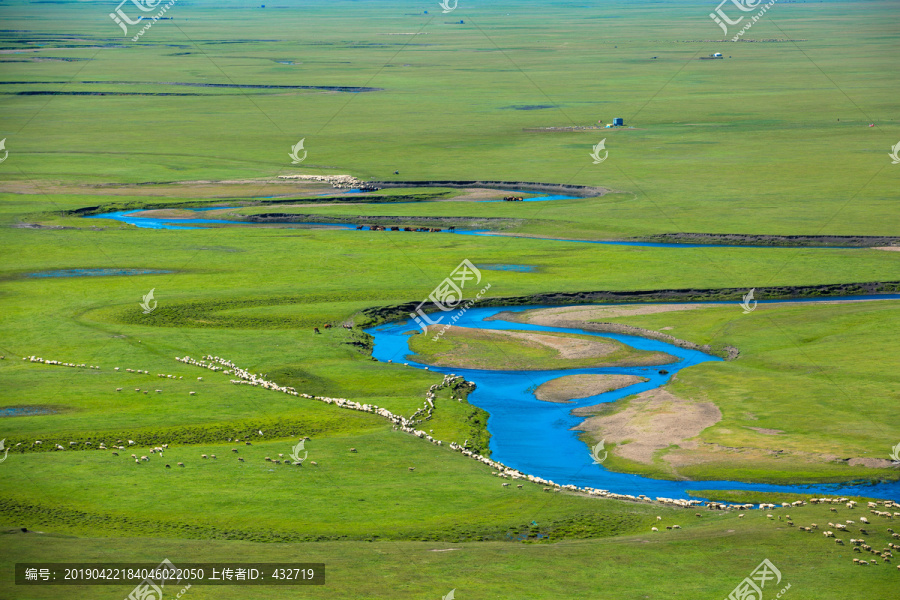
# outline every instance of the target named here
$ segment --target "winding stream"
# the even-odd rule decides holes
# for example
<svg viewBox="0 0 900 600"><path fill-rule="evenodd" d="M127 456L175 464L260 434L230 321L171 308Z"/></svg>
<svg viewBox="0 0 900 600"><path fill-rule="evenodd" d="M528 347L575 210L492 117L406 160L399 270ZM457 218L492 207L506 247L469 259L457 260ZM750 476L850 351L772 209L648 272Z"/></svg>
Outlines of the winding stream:
<svg viewBox="0 0 900 600"><path fill-rule="evenodd" d="M663 386L681 369L702 363L722 360L695 350L686 350L664 342L639 337L607 333L600 334L579 329L559 328L484 319L502 311L520 311L541 307L533 306L470 308L454 325L491 330L509 329L573 333L611 338L641 350L665 352L678 358L678 362L656 367L603 368L544 371L491 371L454 368L428 367L433 371L458 374L476 383L477 388L469 397L469 402L489 412L488 428L493 459L517 470L565 485L588 486L622 494L689 499L688 490L743 490L831 495L858 495L895 500L900 498L900 482L857 485L853 483L788 486L744 483L733 481L668 481L609 471L594 462L588 448L571 429L584 419L571 414L571 409L607 402ZM649 381L564 404L540 401L534 397L533 390L551 379L576 374L621 374L641 376ZM375 340L373 355L379 361L401 363L424 369L426 365L413 361L408 345L409 333L418 327L405 321L367 329ZM85 218L112 219L142 228L159 229L197 229L194 225L220 224L254 225L235 221L197 218L135 217L136 210L93 215ZM584 243L673 248L712 247L707 245L691 244L609 241L582 241ZM881 295L766 301L759 302L813 302L876 299L900 299L900 295ZM342 229L357 229L353 223L292 223L296 225L314 225ZM489 236L487 231L459 230L450 233ZM194 209L198 212L236 207ZM661 368L669 372L666 376L659 374ZM774 249L781 247L756 247Z"/></svg>
<svg viewBox="0 0 900 600"><path fill-rule="evenodd" d="M661 387L683 368L721 359L695 350L688 350L663 342L639 337L566 328L552 327L485 319L503 311L518 312L542 307L535 306L471 308L454 325L489 330L508 329L572 333L610 338L641 350L665 352L680 359L673 364L650 367L620 367L539 371L493 371L429 366L430 371L458 374L477 384L477 389L469 395L469 402L489 413L487 428L491 435L491 458L524 473L541 477L562 485L597 488L620 494L689 499L688 490L744 490L831 495L860 495L889 499L900 499L900 482L858 485L850 483L795 486L757 484L732 481L668 481L609 471L601 465L594 464L588 447L571 428L582 422L584 418L572 415L571 409L614 401L623 397ZM649 380L617 390L563 404L537 400L532 392L536 387L552 379L574 374L622 374L639 376ZM415 368L426 368L425 364L417 363L408 345L410 333L419 329L414 323L404 321L377 326L367 330L374 338L373 357L382 362L406 363ZM853 299L900 299L900 295L834 298L809 300L816 302Z"/></svg>
<svg viewBox="0 0 900 600"><path fill-rule="evenodd" d="M221 224L246 226L261 225L257 223L219 219L134 216L146 210L130 210L91 215L83 217L93 219L111 219L143 229L181 230L202 229L196 226ZM623 246L666 248L715 248L719 247L744 248L796 249L790 246L762 246L707 244L603 240L584 240L517 235L516 239L534 239L565 242ZM356 230L358 225L354 223L291 222L282 224L297 225L343 230ZM458 229L450 231L444 230L440 233L486 237L504 237L488 230ZM211 207L183 209L198 212L243 208L241 207ZM803 246L803 250L847 248L840 246ZM547 196L526 201L569 199L571 197L554 196ZM384 229L383 234L402 234L411 232L392 232ZM363 226L363 230L370 230L371 226ZM504 202L501 200L489 202Z"/></svg>

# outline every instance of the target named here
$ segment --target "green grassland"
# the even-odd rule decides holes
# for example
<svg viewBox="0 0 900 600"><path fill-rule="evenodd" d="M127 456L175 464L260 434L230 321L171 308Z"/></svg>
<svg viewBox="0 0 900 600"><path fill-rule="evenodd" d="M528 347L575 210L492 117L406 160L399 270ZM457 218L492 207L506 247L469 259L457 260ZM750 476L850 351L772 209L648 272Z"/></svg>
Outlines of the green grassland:
<svg viewBox="0 0 900 600"><path fill-rule="evenodd" d="M831 600L846 598L848 589L863 590L868 597L890 599L896 588L895 564L855 567L851 558L871 558L851 551L848 538L860 535L852 525L841 546L821 534L829 521L859 518L866 511L838 509L837 515L824 506L809 506L771 511L776 518L766 519L766 511L749 511L743 519L732 513L703 512L696 518L693 510L661 511L660 533L651 533L649 522L643 531L613 538L566 540L553 543L464 542L325 542L281 544L215 540L196 541L139 537L104 538L11 532L4 536L0 559L4 574L0 589L11 590L11 563L18 561L65 561L76 555L83 561L120 561L124 555L134 560L157 563L165 556L174 563L246 560L263 562L298 561L325 563L326 583L324 587L192 587L186 595L198 598L405 598L440 597L455 589L457 597L525 597L550 600L566 596L612 595L628 600L652 597L683 599L702 597L725 597L766 558L780 570L782 579L773 594L791 584L784 597ZM61 588L68 598L125 597L131 586L83 587L16 589L17 597L26 600L56 599ZM880 549L890 539L885 521L870 527L866 542ZM807 534L798 528L818 523L819 529ZM681 524L682 530L665 530L664 525ZM790 515L796 526L789 527L784 515Z"/></svg>
<svg viewBox="0 0 900 600"><path fill-rule="evenodd" d="M547 334L564 340L596 342L609 347L602 354L576 358L565 358L559 350L535 341L512 338L502 333L463 328L450 328L437 341L433 337L440 332L440 326L431 326L427 334L418 334L410 338L410 348L424 364L443 366L499 370L536 370L580 368L610 366L634 366L666 364L676 361L674 357L664 353L636 350L612 339L586 335Z"/></svg>
<svg viewBox="0 0 900 600"><path fill-rule="evenodd" d="M519 238L342 231L248 224L187 231L136 229L111 220L83 219L85 212L221 205L234 214L303 213L333 221L375 216L482 223L504 233L593 240L678 232L802 235L900 235L896 206L900 175L886 154L900 136L896 104L896 2L870 1L778 4L752 28L750 38L799 40L727 44L709 19L710 3L512 2L465 5L444 16L437 2L316 1L259 8L233 0L177 4L135 44L107 16L114 4L4 2L1 6L0 136L9 152L0 173L0 407L41 407L52 414L0 418L0 436L11 449L0 482L0 596L19 599L124 597L131 587L25 588L11 584L11 564L27 560L310 560L329 565L324 588L191 588L189 598L409 598L436 597L554 598L612 594L622 599L724 597L766 557L781 568L790 599L891 598L898 572L893 566L854 567L850 549L751 511L745 518L542 491L538 485L504 488L489 467L392 429L383 418L231 382L228 376L175 362L175 356L214 354L301 392L371 403L408 417L420 408L438 374L371 360L361 310L421 300L465 258L478 264L527 264L534 272L481 270L491 298L558 292L806 285L900 280L900 253L866 249L626 247ZM884 457L900 437L892 412L900 387L892 361L899 310L889 303L764 307L744 316L736 306L610 320L670 333L695 343L741 349L736 361L707 363L682 371L668 390L717 403L724 420L700 434L705 445L748 448L746 456L718 453L679 476L756 481L819 481L890 476L891 472L821 458ZM376 181L457 180L527 181L599 186L615 191L602 197L537 203L455 202L459 189L381 189L378 204L317 196L330 188L298 185L294 196L276 176L345 174ZM420 426L439 438L487 451L486 413L439 392L433 417ZM30 277L38 271L76 269L156 269L170 273L110 277ZM305 466L274 465L263 458L289 453L300 436L310 436ZM589 125L620 116L635 129L538 132L535 128ZM174 83L285 86L365 86L380 91L188 86ZM791 508L797 526L833 518L826 507ZM135 439L117 458L83 443ZM607 466L672 477L661 460L649 468L619 463L612 455ZM78 369L22 361L29 355L102 367ZM130 458L168 441L172 448L140 465ZM309 157L295 167L287 153L303 137ZM593 166L590 148L605 137L609 159ZM684 529L649 535L658 515ZM159 307L144 315L138 302L153 287ZM697 60L717 50L729 59ZM783 431L767 437L747 426ZM888 540L883 522L872 541Z"/></svg>
<svg viewBox="0 0 900 600"><path fill-rule="evenodd" d="M890 415L900 392L900 379L894 367L893 334L900 312L893 300L842 304L761 304L749 315L732 305L626 317L603 317L603 322L622 323L667 333L695 343L737 347L741 355L734 361L704 363L680 372L667 389L678 396L716 403L722 413L722 420L699 435L703 446L695 452L699 463L674 469L662 459L650 467L611 457L610 467L657 476L719 479L725 473L756 481L777 481L805 479L840 480L863 478L897 477L895 468L870 468L849 459L890 459L889 453L900 433Z"/></svg>
<svg viewBox="0 0 900 600"><path fill-rule="evenodd" d="M720 43L706 3L667 2L648 8L617 2L547 10L539 1L464 7L457 12L466 25L446 25L447 17L413 3L331 2L251 10L234 2L176 7L172 21L158 22L139 43L107 50L93 46L121 42L120 31L96 6L65 3L43 11L17 2L4 9L9 29L29 32L5 34L8 48L33 49L35 38L50 44L43 56L90 59L79 62L22 62L28 55L4 55L5 80L56 83L4 85L8 93L60 91L193 93L199 96L6 96L5 134L13 158L4 165L5 176L33 184L35 194L44 193L41 181L134 182L240 178L301 172L324 174L347 171L364 179L474 179L541 181L599 185L624 192L579 210L578 202L539 209L541 219L566 222L551 229L586 238L683 231L791 234L898 234L892 207L899 176L886 155L900 132L892 107L897 91L891 43L898 6L885 2L830 2L814 7L782 3L752 28L752 38L804 40L766 43ZM312 90L197 88L152 83L173 82L260 85L351 85L377 87L385 91L349 94ZM535 127L588 125L620 115L636 129L547 133L524 131ZM288 150L302 137L310 154L300 168L289 165ZM601 165L591 165L590 148L604 137L611 157ZM76 48L52 50L54 39L80 33ZM697 60L717 49L732 57L721 61ZM147 82L141 85L83 84L79 81ZM540 232L541 222L524 226L522 231ZM545 104L556 108L516 110Z"/></svg>

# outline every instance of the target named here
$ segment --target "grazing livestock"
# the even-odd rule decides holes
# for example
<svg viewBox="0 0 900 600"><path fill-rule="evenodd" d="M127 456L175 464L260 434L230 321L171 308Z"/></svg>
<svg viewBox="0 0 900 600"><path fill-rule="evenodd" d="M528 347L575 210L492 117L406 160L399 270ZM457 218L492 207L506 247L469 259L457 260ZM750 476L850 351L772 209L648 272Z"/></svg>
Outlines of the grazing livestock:
<svg viewBox="0 0 900 600"><path fill-rule="evenodd" d="M408 469L410 472L415 471L415 467L408 467Z"/></svg>
<svg viewBox="0 0 900 600"><path fill-rule="evenodd" d="M190 395L192 396L196 394L196 392L192 391L190 391L189 394Z"/></svg>
<svg viewBox="0 0 900 600"><path fill-rule="evenodd" d="M314 466L318 466L318 463L314 461L311 461L311 464Z"/></svg>
<svg viewBox="0 0 900 600"><path fill-rule="evenodd" d="M357 453L357 449L355 448L350 448L349 452L353 453Z"/></svg>
<svg viewBox="0 0 900 600"><path fill-rule="evenodd" d="M215 454L213 454L209 456L211 457L209 458L215 459L217 458Z"/></svg>
<svg viewBox="0 0 900 600"><path fill-rule="evenodd" d="M112 452L112 455L115 456L119 456L117 452Z"/></svg>
<svg viewBox="0 0 900 600"><path fill-rule="evenodd" d="M651 527L651 531L653 532L657 532L659 531L657 527Z"/></svg>
<svg viewBox="0 0 900 600"><path fill-rule="evenodd" d="M238 459L240 462L244 462L244 458L242 457L238 457Z"/></svg>
<svg viewBox="0 0 900 600"><path fill-rule="evenodd" d="M235 453L238 453L238 449L236 448L232 448L231 451Z"/></svg>
<svg viewBox="0 0 900 600"><path fill-rule="evenodd" d="M165 468L171 468L169 464L167 464L166 463Z"/></svg>
<svg viewBox="0 0 900 600"><path fill-rule="evenodd" d="M205 454L202 454L201 457L202 459L206 459L209 457Z"/></svg>
<svg viewBox="0 0 900 600"><path fill-rule="evenodd" d="M179 462L178 461L177 466L182 467L184 467L185 466L183 462Z"/></svg>

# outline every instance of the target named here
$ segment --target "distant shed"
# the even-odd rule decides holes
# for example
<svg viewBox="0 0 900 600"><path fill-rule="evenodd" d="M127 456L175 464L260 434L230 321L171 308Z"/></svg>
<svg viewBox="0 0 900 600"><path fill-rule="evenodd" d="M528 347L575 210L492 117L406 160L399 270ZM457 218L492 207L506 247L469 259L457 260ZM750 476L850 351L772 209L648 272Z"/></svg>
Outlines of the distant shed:
<svg viewBox="0 0 900 600"><path fill-rule="evenodd" d="M618 117L613 119L613 125L616 126L623 126L624 124L624 119L620 117Z"/></svg>

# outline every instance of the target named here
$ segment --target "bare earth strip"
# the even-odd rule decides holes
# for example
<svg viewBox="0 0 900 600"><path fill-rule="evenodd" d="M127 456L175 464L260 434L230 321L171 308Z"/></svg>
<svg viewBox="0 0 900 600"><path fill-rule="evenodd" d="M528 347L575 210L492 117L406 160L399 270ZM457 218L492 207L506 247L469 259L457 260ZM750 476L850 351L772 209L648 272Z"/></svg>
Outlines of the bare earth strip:
<svg viewBox="0 0 900 600"><path fill-rule="evenodd" d="M679 445L697 436L705 429L720 421L723 415L712 402L696 402L680 398L664 390L656 389L639 394L630 400L625 409L615 414L590 417L575 429L588 432L595 440L603 439L616 444L614 451L619 457L646 464L652 464L655 453L672 445Z"/></svg>
<svg viewBox="0 0 900 600"><path fill-rule="evenodd" d="M491 333L496 333L527 342L533 342L556 350L559 354L559 358L566 359L597 358L605 356L613 352L617 349L615 345L596 341L558 336L497 330L492 330Z"/></svg>
<svg viewBox="0 0 900 600"><path fill-rule="evenodd" d="M605 318L611 318L629 316L635 316L709 308L711 304L658 304L618 305L598 307L564 307L544 309L530 313L528 317L528 322L546 326L561 326L557 323L575 320L587 322Z"/></svg>
<svg viewBox="0 0 900 600"><path fill-rule="evenodd" d="M600 333L616 333L650 338L666 342L682 348L712 353L712 348L708 345L700 345L657 331L616 323L600 322L596 319L698 309L716 306L715 304L692 303L694 304L639 304L585 307L573 306L533 310L525 313L503 311L485 320L502 320L556 327L577 328ZM723 358L733 361L739 354L738 349L726 345Z"/></svg>
<svg viewBox="0 0 900 600"><path fill-rule="evenodd" d="M647 380L641 377L629 375L571 375L548 381L537 388L535 395L537 399L550 402L569 402L573 400L593 396L639 383Z"/></svg>

